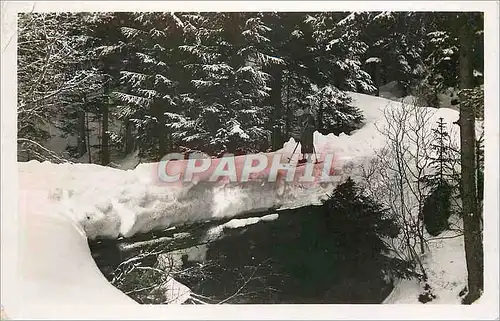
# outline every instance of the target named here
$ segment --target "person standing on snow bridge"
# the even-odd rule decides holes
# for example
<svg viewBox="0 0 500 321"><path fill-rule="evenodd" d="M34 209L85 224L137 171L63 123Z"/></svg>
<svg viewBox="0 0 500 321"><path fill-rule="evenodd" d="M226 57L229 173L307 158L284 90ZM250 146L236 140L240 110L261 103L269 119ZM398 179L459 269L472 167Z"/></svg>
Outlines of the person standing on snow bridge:
<svg viewBox="0 0 500 321"><path fill-rule="evenodd" d="M296 128L295 135L292 136L298 141L296 142L301 144L301 150L302 158L297 162L300 164L305 163L311 161L312 155L314 152L314 132L316 129L316 124L314 116L310 108L306 109L300 109L295 113L298 119L298 128Z"/></svg>

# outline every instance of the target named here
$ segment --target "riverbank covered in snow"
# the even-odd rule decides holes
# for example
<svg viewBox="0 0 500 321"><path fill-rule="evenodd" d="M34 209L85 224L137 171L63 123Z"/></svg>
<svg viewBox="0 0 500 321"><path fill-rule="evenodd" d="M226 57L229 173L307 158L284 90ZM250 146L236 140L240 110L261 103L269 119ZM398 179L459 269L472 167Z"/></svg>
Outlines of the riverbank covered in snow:
<svg viewBox="0 0 500 321"><path fill-rule="evenodd" d="M426 302L428 304L461 304L461 299L465 293L464 289L467 284L467 271L466 266L463 234L459 231L445 231L439 235L428 239L428 251L423 258L423 265L428 275L428 279L427 283L429 287L415 279L407 280L397 280L394 291L387 297L383 303L388 304L420 304L419 298L422 293L429 293L430 301ZM453 217L449 220L455 222L454 226L461 229L461 219Z"/></svg>

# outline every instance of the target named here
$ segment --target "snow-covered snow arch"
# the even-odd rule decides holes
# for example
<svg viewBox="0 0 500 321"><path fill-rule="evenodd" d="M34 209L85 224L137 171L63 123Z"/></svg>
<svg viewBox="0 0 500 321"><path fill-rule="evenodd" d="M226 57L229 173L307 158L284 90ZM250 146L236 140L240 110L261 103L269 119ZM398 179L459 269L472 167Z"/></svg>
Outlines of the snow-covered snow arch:
<svg viewBox="0 0 500 321"><path fill-rule="evenodd" d="M87 240L98 237L115 238L189 222L235 216L244 212L283 205L292 200L297 206L314 202L314 197L325 193L320 186L316 194L306 193L304 189L288 191L288 197L283 197L284 192L277 182L220 185L204 183L163 186L154 181L156 164L142 164L133 170L123 170L87 164L57 164L32 162L18 163L20 188L18 196L20 233L18 255L18 292L22 306L19 311L6 311L9 316L33 318L44 317L55 318L72 318L87 315L97 306L104 307L140 305L109 283L99 270L91 255ZM49 312L44 307L49 307L59 307ZM285 149L294 147L292 141Z"/></svg>
<svg viewBox="0 0 500 321"><path fill-rule="evenodd" d="M287 197L276 197L283 192L271 185L243 187L236 185L225 188L198 189L191 186L187 188L166 188L152 183L155 164L141 164L136 169L128 171L87 164L58 164L29 162L19 164L18 220L19 224L17 286L18 306L4 306L7 316L13 318L85 318L113 316L114 312L132 306L136 318L151 316L150 310L145 309L109 283L99 270L91 255L87 240L98 236L115 238L121 235L128 236L160 227L170 226L184 222L234 216L242 212L274 206L296 207L318 202L326 193L331 191L331 186L320 186L310 189L296 188L288 191ZM383 109L391 104L397 107L399 103L376 97L352 93L355 104L363 110L366 120L364 127L349 136L342 134L325 136L315 133L315 148L321 153L332 152L336 154L335 167L339 170L348 162L372 156L373 151L383 146L384 140L376 129L376 125L383 125ZM458 113L447 108L436 111L434 118L443 117L451 123L456 120ZM296 143L291 139L280 152L291 153Z"/></svg>

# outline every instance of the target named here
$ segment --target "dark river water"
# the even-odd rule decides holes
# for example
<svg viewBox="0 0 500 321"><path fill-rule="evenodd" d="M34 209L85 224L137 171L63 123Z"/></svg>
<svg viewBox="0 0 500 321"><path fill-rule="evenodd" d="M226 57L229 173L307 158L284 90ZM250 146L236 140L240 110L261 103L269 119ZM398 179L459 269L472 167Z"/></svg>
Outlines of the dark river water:
<svg viewBox="0 0 500 321"><path fill-rule="evenodd" d="M195 273L181 273L174 278L187 286L194 292L210 299L210 303L243 303L247 304L288 303L301 304L334 303L381 303L392 290L392 284L384 279L382 271L374 264L377 254L358 257L352 254L352 249L347 248L334 230L326 227L321 208L315 205L296 209L279 211L278 219L270 221L261 221L255 224L235 229L224 229L222 236L201 246L203 254L196 258L183 257L181 271L204 266ZM110 267L127 258L127 255L106 255L96 261L103 272L109 278ZM200 225L189 230L192 235L205 235L208 226ZM98 251L98 247L90 245L94 254ZM195 241L193 236L193 243L201 243L200 239Z"/></svg>

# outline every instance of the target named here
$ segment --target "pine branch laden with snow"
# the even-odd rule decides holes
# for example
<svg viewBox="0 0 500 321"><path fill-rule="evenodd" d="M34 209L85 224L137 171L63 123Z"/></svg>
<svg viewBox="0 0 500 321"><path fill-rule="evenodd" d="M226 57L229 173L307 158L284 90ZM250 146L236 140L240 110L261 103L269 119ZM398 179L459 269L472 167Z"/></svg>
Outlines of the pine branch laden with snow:
<svg viewBox="0 0 500 321"><path fill-rule="evenodd" d="M166 63L162 61L160 61L156 59L150 55L144 53L138 52L136 54L138 58L139 56L140 61L144 63L145 64L149 64L158 67L165 67L166 65Z"/></svg>
<svg viewBox="0 0 500 321"><path fill-rule="evenodd" d="M360 110L351 105L352 101L348 95L334 87L329 86L325 86L316 93L310 97L315 113L316 121L319 122L322 127L317 129L321 132L329 132L337 134L343 133L348 134L355 129L360 127L363 121L363 117Z"/></svg>
<svg viewBox="0 0 500 321"><path fill-rule="evenodd" d="M380 63L383 61L378 57L372 57L368 58L365 62L366 64L375 63Z"/></svg>
<svg viewBox="0 0 500 321"><path fill-rule="evenodd" d="M399 12L384 12L380 13L374 12L358 16L354 25L364 30L362 38L368 47L364 56L364 60L374 57L380 58L384 62L381 66L386 73L391 75L391 80L396 80L409 86L416 86L426 74L423 74L425 64L426 44L424 40L431 20L427 14L423 13ZM399 27L404 24L406 28Z"/></svg>
<svg viewBox="0 0 500 321"><path fill-rule="evenodd" d="M135 38L142 33L141 30L133 28L127 27L122 27L121 30L124 36L130 39L134 39Z"/></svg>
<svg viewBox="0 0 500 321"><path fill-rule="evenodd" d="M120 81L129 83L134 88L136 88L142 85L150 76L147 75L142 73L124 70L120 72L121 76Z"/></svg>
<svg viewBox="0 0 500 321"><path fill-rule="evenodd" d="M149 107L152 103L152 99L148 97L143 97L136 95L128 94L120 92L114 92L113 95L119 100L126 104L135 106L141 108L145 108Z"/></svg>
<svg viewBox="0 0 500 321"><path fill-rule="evenodd" d="M98 57L105 57L118 52L123 49L123 45L121 44L117 45L107 45L99 46L93 49L93 53Z"/></svg>
<svg viewBox="0 0 500 321"><path fill-rule="evenodd" d="M172 112L179 112L177 87L189 80L182 76L183 63L179 59L179 41L183 41L184 35L182 31L185 26L182 20L184 16L175 13L163 12L149 12L147 13L131 13L130 18L135 22L121 28L122 34L126 37L127 59L127 69L121 72L120 85L114 96L123 105L117 109L119 118L132 120L141 152L148 153L163 153L169 136L164 118L165 113Z"/></svg>
<svg viewBox="0 0 500 321"><path fill-rule="evenodd" d="M83 96L102 89L104 83L112 90L128 95L129 106L114 109L111 114L123 119L132 116L136 119L142 117L144 110L133 110L135 104L145 104L147 99L159 98L167 112L178 113L185 109L192 113L194 109L219 103L225 108L224 117L237 117L244 131L247 122L250 129L260 123L268 126L267 131L290 124L284 116L269 123L257 119L272 119L272 107L266 106L274 89L269 70L275 68L282 71L282 98L288 102L283 107L294 109L307 103L299 101L312 94L310 85L322 87L329 85L342 89L369 93L375 91L371 75L365 68L377 61L384 60L384 72L409 88L423 77L430 92L457 82L450 77L455 68L457 51L456 36L450 28L450 17L443 14L430 18L421 13L392 12L318 13L294 15L278 13L194 13L141 12L137 13L103 13L31 15L31 22L21 26L21 31L30 31L25 40L20 42L20 51L25 50L26 54L20 54L20 82L27 82L28 86L20 86L20 128L22 132L31 132L30 137L47 135L40 124L52 121L50 113L59 114L63 106L73 102L77 96ZM120 83L113 76L101 74L100 68L113 61L117 70L122 70ZM41 46L33 46L43 32L49 32L53 43L46 42ZM54 72L43 66L44 56L50 56L50 65L65 67ZM474 33L479 49L482 35L479 24ZM481 81L483 67L477 65L474 74ZM37 50L41 53L32 62L28 50ZM108 99L105 88L93 101ZM285 73L293 74L294 80L284 84ZM42 80L30 76L44 69ZM76 71L84 63L86 75ZM186 94L191 97L189 102L180 96ZM145 113L158 117L158 111ZM109 33L101 34L109 24ZM45 23L46 28L32 28ZM51 81L58 84L50 88ZM438 100L432 93L434 103ZM45 91L38 89L43 84ZM405 29L398 28L405 23Z"/></svg>
<svg viewBox="0 0 500 321"><path fill-rule="evenodd" d="M40 162L46 161L56 163L70 163L72 162L62 157L56 153L44 147L38 143L32 140L24 138L18 138L17 141L19 145L18 152L26 154L27 161L36 160Z"/></svg>
<svg viewBox="0 0 500 321"><path fill-rule="evenodd" d="M183 128L181 134L174 132L174 137L181 138L183 143L200 144L190 146L197 149L205 145L207 149L218 149L217 153L226 149L242 148L250 142L254 144L263 139L261 134L255 137L253 128L266 118L262 104L269 96L270 75L261 68L282 63L281 59L264 53L269 42L264 34L271 31L258 16L246 19L247 13L214 15L208 14L202 19L194 17L186 18L194 22L195 29L191 28L192 43L179 46L180 50L190 54L187 59L191 62L186 64L186 68L194 77L189 81L195 90L188 101L182 98L189 118L195 120L199 133L193 132L194 128ZM234 34L229 34L223 27L230 24L236 24ZM240 45L234 46L235 37L239 39ZM173 125L181 130L183 123Z"/></svg>
<svg viewBox="0 0 500 321"><path fill-rule="evenodd" d="M251 17L245 23L245 30L241 32L246 41L246 45L238 51L238 54L244 56L248 60L261 66L284 65L285 61L281 58L268 54L273 50L268 47L273 47L270 43L270 39L265 36L267 34L271 34L273 30L272 28L264 24L260 17Z"/></svg>
<svg viewBox="0 0 500 321"><path fill-rule="evenodd" d="M317 19L309 20L309 24L312 26L315 43L319 50L324 53L320 60L325 60L322 64L330 67L324 68L321 72L325 74L323 81L328 81L335 80L334 85L345 90L349 90L356 91L361 90L366 93L374 92L376 89L373 84L370 74L362 69L361 57L363 57L368 50L368 46L362 39L362 33L359 32L359 28L354 27L357 20L366 16L362 13L358 14L352 13L352 14L337 17L323 14L319 14Z"/></svg>

